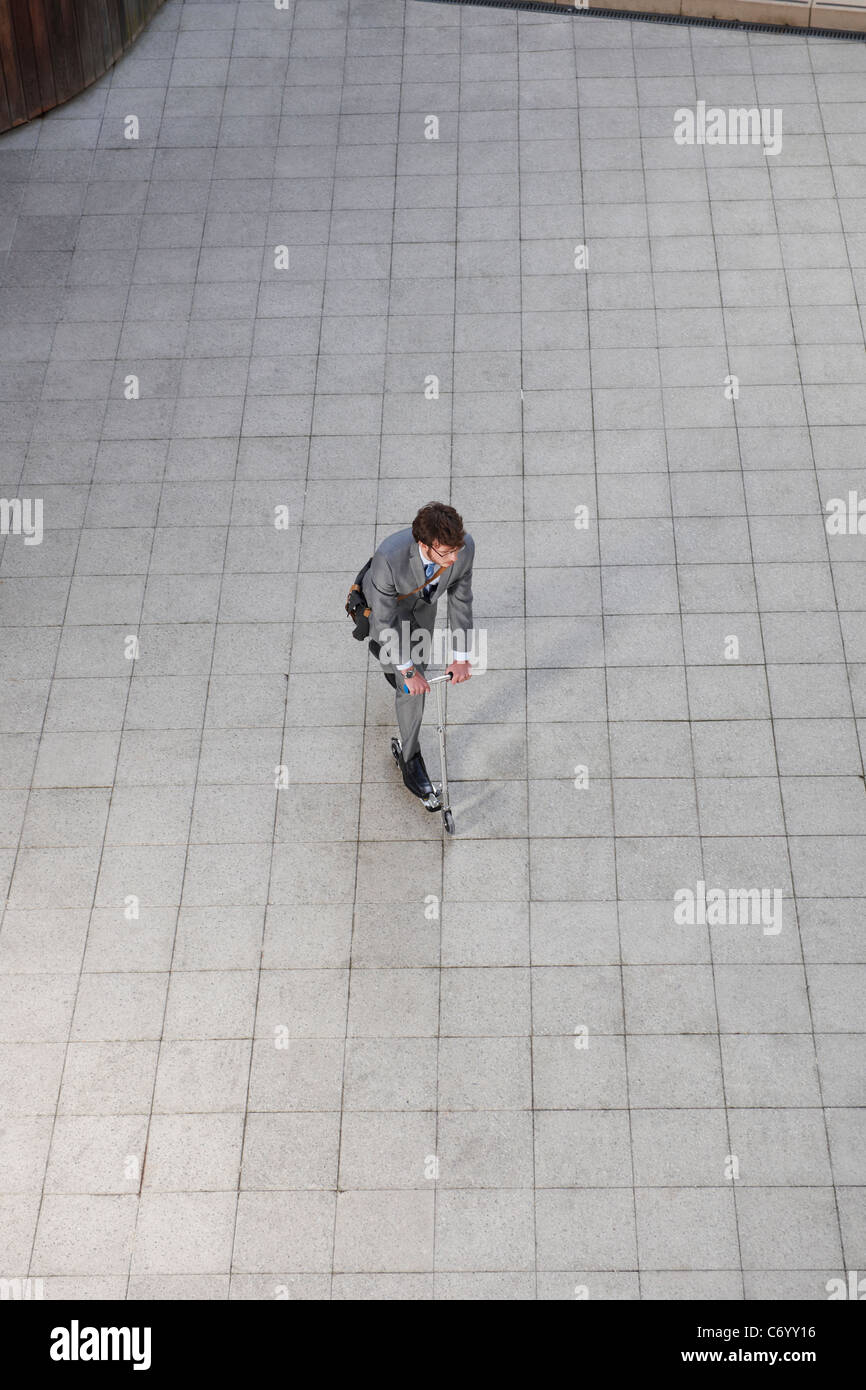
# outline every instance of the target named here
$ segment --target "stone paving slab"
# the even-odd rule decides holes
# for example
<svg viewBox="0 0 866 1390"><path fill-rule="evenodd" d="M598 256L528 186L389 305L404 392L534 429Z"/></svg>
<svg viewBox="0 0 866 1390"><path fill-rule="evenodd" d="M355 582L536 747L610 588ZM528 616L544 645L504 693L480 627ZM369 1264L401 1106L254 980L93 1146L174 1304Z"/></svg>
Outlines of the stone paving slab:
<svg viewBox="0 0 866 1390"><path fill-rule="evenodd" d="M7 895L0 940L0 1276L42 1279L46 1297L161 1299L825 1299L827 1280L864 1266L866 543L864 292L866 269L866 48L861 43L397 0L169 0L121 64L73 102L0 139L0 495L43 504L42 540L5 520L0 565L0 867ZM373 547L433 496L457 505L477 541L476 610L488 667L449 699L449 764L458 834L450 841L394 780L391 694L341 617L346 587ZM783 145L676 143L673 112L698 105L781 111Z"/></svg>

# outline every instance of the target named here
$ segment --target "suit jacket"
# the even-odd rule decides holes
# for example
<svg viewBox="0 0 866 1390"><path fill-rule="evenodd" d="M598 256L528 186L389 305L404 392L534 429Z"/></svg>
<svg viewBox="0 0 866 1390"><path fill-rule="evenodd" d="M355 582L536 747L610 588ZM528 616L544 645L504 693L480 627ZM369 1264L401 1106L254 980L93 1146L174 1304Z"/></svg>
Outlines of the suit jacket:
<svg viewBox="0 0 866 1390"><path fill-rule="evenodd" d="M411 647L412 615L417 607L430 609L421 592L410 594L411 590L425 583L425 569L410 527L385 538L376 551L363 582L365 598L370 608L370 636L379 642L385 629L395 630L399 635L400 658L397 664L405 664L412 659ZM473 623L471 582L475 548L473 538L466 533L463 547L454 563L439 576L437 589L433 596L433 607L443 593L448 592L448 616L454 650L468 652L471 648ZM398 603L397 594L411 595Z"/></svg>

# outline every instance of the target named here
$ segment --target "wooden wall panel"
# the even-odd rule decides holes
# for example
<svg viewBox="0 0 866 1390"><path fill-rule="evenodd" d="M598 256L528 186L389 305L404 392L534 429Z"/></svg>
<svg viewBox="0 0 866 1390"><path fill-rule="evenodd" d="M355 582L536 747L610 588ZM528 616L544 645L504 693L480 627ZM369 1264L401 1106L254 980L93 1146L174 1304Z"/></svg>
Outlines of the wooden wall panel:
<svg viewBox="0 0 866 1390"><path fill-rule="evenodd" d="M93 0L82 0L77 11L78 38L82 67L82 75L85 87L89 85L105 70L106 64L105 51L102 41L102 34Z"/></svg>
<svg viewBox="0 0 866 1390"><path fill-rule="evenodd" d="M12 117L7 88L5 75L2 63L0 63L0 129L7 128L12 125Z"/></svg>
<svg viewBox="0 0 866 1390"><path fill-rule="evenodd" d="M4 109L7 124L1 128L8 128L18 120L24 119L27 105L22 84L16 53L11 11L8 6L0 5L0 64L6 101Z"/></svg>
<svg viewBox="0 0 866 1390"><path fill-rule="evenodd" d="M21 89L21 114L17 116L18 121L25 120L43 108L43 91L47 89L53 97L53 84L45 39L41 0L36 0L32 16L29 0L9 0L11 44L12 48L10 57L17 67ZM40 78L40 63L46 65L45 79Z"/></svg>
<svg viewBox="0 0 866 1390"><path fill-rule="evenodd" d="M54 0L53 4L42 0L45 12L46 28L57 103L65 101L82 90L86 84L83 79L81 59L75 22L72 7L74 0Z"/></svg>
<svg viewBox="0 0 866 1390"><path fill-rule="evenodd" d="M160 7L164 0L0 0L0 132L25 122L78 94L104 73L121 56Z"/></svg>

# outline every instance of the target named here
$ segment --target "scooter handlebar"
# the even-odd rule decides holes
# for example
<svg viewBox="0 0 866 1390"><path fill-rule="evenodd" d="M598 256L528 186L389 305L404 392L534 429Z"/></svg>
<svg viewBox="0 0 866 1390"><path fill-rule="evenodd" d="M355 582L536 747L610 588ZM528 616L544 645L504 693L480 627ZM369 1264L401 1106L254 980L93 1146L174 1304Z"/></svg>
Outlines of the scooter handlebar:
<svg viewBox="0 0 866 1390"><path fill-rule="evenodd" d="M453 678L453 673L449 671L439 676L428 679L428 686L442 681L451 681ZM408 685L404 684L403 689L404 693L408 693Z"/></svg>

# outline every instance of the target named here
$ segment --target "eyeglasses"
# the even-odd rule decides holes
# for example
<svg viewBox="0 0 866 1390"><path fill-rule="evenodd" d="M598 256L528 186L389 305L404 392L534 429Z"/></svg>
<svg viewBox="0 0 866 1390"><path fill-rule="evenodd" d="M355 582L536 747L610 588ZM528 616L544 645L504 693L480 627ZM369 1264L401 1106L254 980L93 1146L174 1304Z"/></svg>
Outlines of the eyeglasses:
<svg viewBox="0 0 866 1390"><path fill-rule="evenodd" d="M429 553L436 555L442 558L452 555L457 555L464 548L463 544L455 547L451 547L445 550L439 550L431 545L426 546Z"/></svg>

